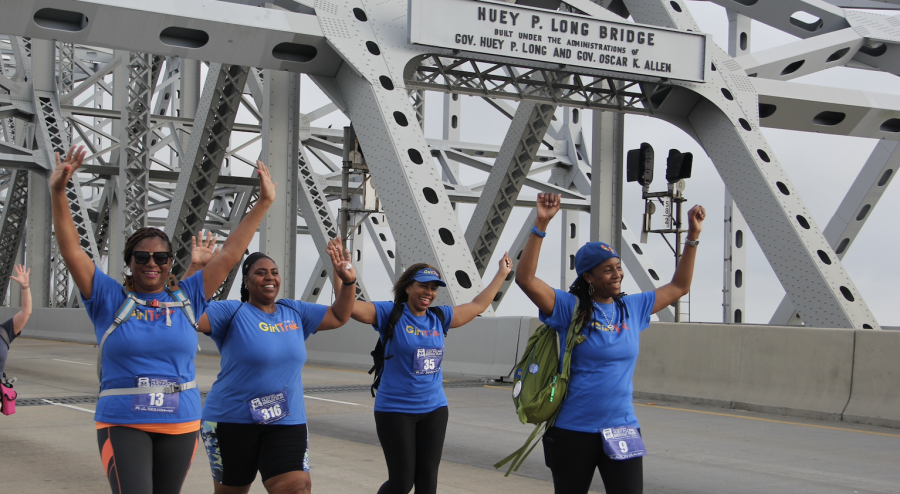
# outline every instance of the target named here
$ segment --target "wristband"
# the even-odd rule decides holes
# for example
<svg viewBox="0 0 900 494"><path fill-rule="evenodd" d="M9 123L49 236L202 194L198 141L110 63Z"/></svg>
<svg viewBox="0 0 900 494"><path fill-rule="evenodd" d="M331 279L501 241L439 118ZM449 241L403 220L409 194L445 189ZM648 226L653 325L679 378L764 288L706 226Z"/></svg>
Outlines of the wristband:
<svg viewBox="0 0 900 494"><path fill-rule="evenodd" d="M688 245L692 246L696 248L699 244L699 239L694 240L686 239L685 240L685 244Z"/></svg>
<svg viewBox="0 0 900 494"><path fill-rule="evenodd" d="M342 282L345 285L353 285L357 283L357 279L355 279L350 282L343 282L343 279Z"/></svg>
<svg viewBox="0 0 900 494"><path fill-rule="evenodd" d="M546 238L546 232L542 231L540 231L534 224L531 228L530 232L542 238Z"/></svg>

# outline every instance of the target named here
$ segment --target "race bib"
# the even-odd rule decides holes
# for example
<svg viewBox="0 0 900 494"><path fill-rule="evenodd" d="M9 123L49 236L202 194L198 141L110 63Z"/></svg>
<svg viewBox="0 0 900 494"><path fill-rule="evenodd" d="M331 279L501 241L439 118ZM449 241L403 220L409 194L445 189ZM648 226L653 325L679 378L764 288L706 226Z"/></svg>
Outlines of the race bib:
<svg viewBox="0 0 900 494"><path fill-rule="evenodd" d="M275 422L282 419L290 414L288 398L284 387L281 391L252 399L249 403L250 412L254 422L260 424L267 424Z"/></svg>
<svg viewBox="0 0 900 494"><path fill-rule="evenodd" d="M620 427L603 429L601 432L604 438L604 451L611 460L625 460L645 456L647 453L640 434L635 426L624 426Z"/></svg>
<svg viewBox="0 0 900 494"><path fill-rule="evenodd" d="M440 371L443 354L443 348L417 348L413 369L413 375L428 375L436 373L439 369Z"/></svg>
<svg viewBox="0 0 900 494"><path fill-rule="evenodd" d="M149 392L147 393L133 395L132 400L132 410L135 411L173 414L178 412L180 393L175 393ZM179 384L179 380L175 379L156 377L149 377L137 376L135 385L139 388L164 387Z"/></svg>

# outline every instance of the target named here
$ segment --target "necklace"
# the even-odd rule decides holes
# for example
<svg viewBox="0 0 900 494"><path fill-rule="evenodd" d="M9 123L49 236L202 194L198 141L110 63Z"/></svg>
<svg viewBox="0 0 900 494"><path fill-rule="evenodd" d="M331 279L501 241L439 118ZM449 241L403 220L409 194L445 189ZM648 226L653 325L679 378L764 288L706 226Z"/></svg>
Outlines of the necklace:
<svg viewBox="0 0 900 494"><path fill-rule="evenodd" d="M607 324L604 329L605 331L616 332L616 327L612 324L611 320L601 306L595 301L594 304L601 312L606 320ZM616 310L614 305L613 310L613 316L612 320L615 320Z"/></svg>

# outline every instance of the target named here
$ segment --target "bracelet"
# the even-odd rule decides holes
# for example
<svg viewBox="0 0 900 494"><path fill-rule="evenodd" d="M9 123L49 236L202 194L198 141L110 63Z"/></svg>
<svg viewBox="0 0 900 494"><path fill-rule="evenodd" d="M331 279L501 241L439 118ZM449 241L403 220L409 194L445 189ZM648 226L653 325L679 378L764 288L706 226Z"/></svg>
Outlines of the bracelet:
<svg viewBox="0 0 900 494"><path fill-rule="evenodd" d="M356 278L350 282L343 282L343 279L342 282L345 285L353 285L357 283L357 279Z"/></svg>
<svg viewBox="0 0 900 494"><path fill-rule="evenodd" d="M694 240L686 239L685 240L685 244L696 248L699 244L700 243L699 239Z"/></svg>
<svg viewBox="0 0 900 494"><path fill-rule="evenodd" d="M538 230L538 229L534 224L531 228L530 232L542 238L546 238L546 232Z"/></svg>

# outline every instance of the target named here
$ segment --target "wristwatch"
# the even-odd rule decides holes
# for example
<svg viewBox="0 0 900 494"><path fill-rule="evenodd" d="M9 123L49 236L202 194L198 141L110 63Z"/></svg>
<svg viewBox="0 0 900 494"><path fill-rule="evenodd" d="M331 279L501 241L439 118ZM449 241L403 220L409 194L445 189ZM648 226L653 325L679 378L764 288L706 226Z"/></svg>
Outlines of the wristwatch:
<svg viewBox="0 0 900 494"><path fill-rule="evenodd" d="M688 245L692 246L696 248L699 244L699 239L695 240L685 239L685 244Z"/></svg>

